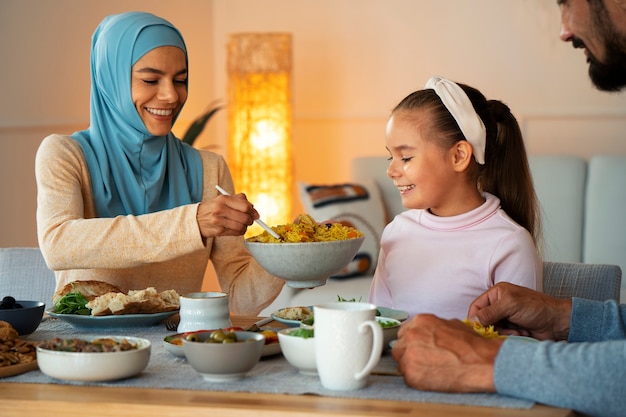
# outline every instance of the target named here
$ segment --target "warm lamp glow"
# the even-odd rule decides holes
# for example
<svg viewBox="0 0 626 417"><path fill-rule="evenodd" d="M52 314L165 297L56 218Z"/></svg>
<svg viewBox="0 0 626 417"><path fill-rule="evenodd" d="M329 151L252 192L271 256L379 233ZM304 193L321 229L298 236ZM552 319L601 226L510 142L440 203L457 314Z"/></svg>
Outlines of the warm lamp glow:
<svg viewBox="0 0 626 417"><path fill-rule="evenodd" d="M236 34L231 36L228 46L229 99L228 103L229 151L229 164L237 192L244 192L268 225L272 226L289 222L292 215L292 186L291 125L291 34ZM255 224L248 229L247 236L259 233L263 230Z"/></svg>
<svg viewBox="0 0 626 417"><path fill-rule="evenodd" d="M275 146L279 146L283 137L280 131L280 125L272 120L259 120L253 127L253 131L250 136L251 146L260 151Z"/></svg>

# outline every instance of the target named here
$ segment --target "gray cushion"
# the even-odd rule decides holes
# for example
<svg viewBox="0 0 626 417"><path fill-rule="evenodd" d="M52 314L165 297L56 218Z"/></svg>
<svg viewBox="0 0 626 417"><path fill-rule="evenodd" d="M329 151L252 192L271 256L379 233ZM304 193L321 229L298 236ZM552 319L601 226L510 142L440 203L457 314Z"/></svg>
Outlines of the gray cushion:
<svg viewBox="0 0 626 417"><path fill-rule="evenodd" d="M52 298L56 284L54 272L48 268L40 251L39 248L0 248L0 297L11 296L17 299L24 300L43 301L46 305L46 310L52 308Z"/></svg>
<svg viewBox="0 0 626 417"><path fill-rule="evenodd" d="M543 282L544 293L559 298L568 298L575 297L601 301L612 299L619 302L620 296L620 288L622 271L620 267L616 265L544 262L544 284Z"/></svg>

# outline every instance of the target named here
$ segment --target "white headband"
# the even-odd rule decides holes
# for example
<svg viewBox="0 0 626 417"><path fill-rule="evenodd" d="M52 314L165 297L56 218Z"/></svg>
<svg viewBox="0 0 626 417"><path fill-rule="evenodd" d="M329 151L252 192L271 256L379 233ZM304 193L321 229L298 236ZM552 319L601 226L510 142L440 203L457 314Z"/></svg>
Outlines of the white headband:
<svg viewBox="0 0 626 417"><path fill-rule="evenodd" d="M486 129L481 119L476 112L471 102L466 94L460 86L453 82L442 77L434 76L429 79L425 85L425 89L433 89L458 124L467 141L472 145L474 156L477 162L482 165L486 162L484 160L486 141Z"/></svg>

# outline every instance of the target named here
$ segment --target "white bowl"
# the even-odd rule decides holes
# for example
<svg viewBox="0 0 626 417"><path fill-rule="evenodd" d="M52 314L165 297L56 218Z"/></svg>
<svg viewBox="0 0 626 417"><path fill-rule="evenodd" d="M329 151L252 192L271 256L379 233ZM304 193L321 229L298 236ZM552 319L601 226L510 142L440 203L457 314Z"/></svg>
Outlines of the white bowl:
<svg viewBox="0 0 626 417"><path fill-rule="evenodd" d="M223 382L241 379L259 362L264 346L265 336L259 333L243 331L234 331L239 342L231 343L204 343L210 336L211 332L197 333L199 341L190 341L183 337L183 350L189 364L206 380L212 382Z"/></svg>
<svg viewBox="0 0 626 417"><path fill-rule="evenodd" d="M287 243L266 243L246 241L245 243L248 249L257 262L267 271L277 277L285 280L288 286L296 288L310 288L324 285L329 277L341 271L354 257L363 243L364 236L352 239L321 242Z"/></svg>
<svg viewBox="0 0 626 417"><path fill-rule="evenodd" d="M142 338L114 336L83 337L82 339L89 341L101 338L109 338L118 341L126 340L132 344L136 345L137 349L115 352L78 352L58 351L37 347L37 360L39 368L44 374L54 378L73 381L108 381L126 378L139 374L147 367L150 358L151 346L150 341Z"/></svg>
<svg viewBox="0 0 626 417"><path fill-rule="evenodd" d="M282 352L285 358L290 364L298 369L301 374L308 375L317 375L316 361L315 356L315 345L313 337L305 338L289 334L300 329L288 328L278 331L278 337Z"/></svg>
<svg viewBox="0 0 626 417"><path fill-rule="evenodd" d="M390 342L397 339L397 334L400 327L401 323L400 321L395 319L386 317L376 316L376 319L379 323L383 321L391 325L387 326L383 326L383 349L387 349L391 347Z"/></svg>
<svg viewBox="0 0 626 417"><path fill-rule="evenodd" d="M172 354L178 357L185 358L184 349L182 345L182 340L187 333L180 333L172 335L166 336L163 340L163 344L166 350ZM264 344L262 351L262 357L271 356L275 355L281 352L280 343L277 341L273 343ZM210 332L213 330L199 330L201 331L191 332L192 333Z"/></svg>

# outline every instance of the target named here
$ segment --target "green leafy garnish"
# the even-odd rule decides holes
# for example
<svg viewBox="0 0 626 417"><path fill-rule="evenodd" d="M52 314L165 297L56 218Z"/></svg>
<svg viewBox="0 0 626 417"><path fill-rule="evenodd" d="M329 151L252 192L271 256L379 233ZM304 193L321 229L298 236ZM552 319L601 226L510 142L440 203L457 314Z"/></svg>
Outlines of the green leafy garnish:
<svg viewBox="0 0 626 417"><path fill-rule="evenodd" d="M352 299L346 299L342 297L339 294L338 296L337 294L338 302L361 302L362 297L359 297L358 301L354 296ZM376 316L381 316L381 312L377 309L376 312Z"/></svg>
<svg viewBox="0 0 626 417"><path fill-rule="evenodd" d="M395 327L399 325L396 322L392 321L382 320L382 319L377 322L381 325L381 327L386 328Z"/></svg>
<svg viewBox="0 0 626 417"><path fill-rule="evenodd" d="M289 334L291 336L301 337L306 339L307 338L315 337L314 336L314 329L298 328L297 329L290 331Z"/></svg>
<svg viewBox="0 0 626 417"><path fill-rule="evenodd" d="M359 297L358 301L357 299L353 297L352 299L346 299L342 297L339 295L337 295L338 299L338 302L361 302L362 297Z"/></svg>
<svg viewBox="0 0 626 417"><path fill-rule="evenodd" d="M91 315L91 310L85 306L89 301L79 292L70 292L59 299L55 302L54 307L54 313L62 314Z"/></svg>

